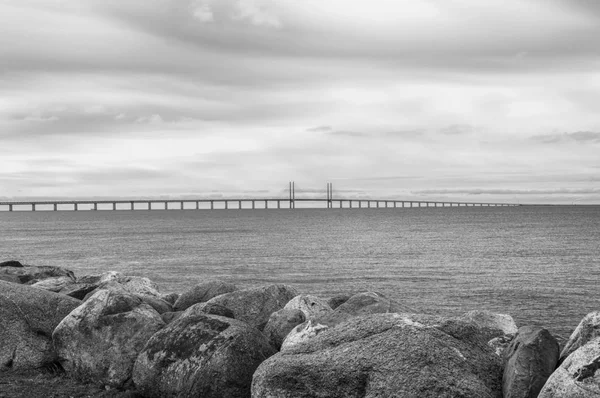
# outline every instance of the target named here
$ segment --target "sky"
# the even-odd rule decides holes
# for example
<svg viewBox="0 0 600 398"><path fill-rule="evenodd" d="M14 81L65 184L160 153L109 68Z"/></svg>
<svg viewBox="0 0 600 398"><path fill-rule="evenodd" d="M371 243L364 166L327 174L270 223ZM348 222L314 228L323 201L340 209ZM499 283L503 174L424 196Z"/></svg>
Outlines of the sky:
<svg viewBox="0 0 600 398"><path fill-rule="evenodd" d="M285 197L289 181L295 181L297 196L326 196L326 182L333 183L334 197L579 204L600 203L600 1L594 0L36 0L1 0L0 5L0 200L30 198Z"/></svg>

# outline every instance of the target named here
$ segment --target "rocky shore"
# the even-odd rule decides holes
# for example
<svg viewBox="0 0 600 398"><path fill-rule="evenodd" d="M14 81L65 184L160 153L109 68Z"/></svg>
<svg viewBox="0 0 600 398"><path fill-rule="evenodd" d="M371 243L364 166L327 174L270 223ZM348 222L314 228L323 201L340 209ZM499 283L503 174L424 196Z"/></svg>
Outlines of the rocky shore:
<svg viewBox="0 0 600 398"><path fill-rule="evenodd" d="M546 329L527 325L517 326L511 316L480 310L449 317L418 314L374 291L324 298L303 294L291 286L282 284L246 289L218 280L209 280L180 293L164 293L148 278L129 276L116 272L78 276L65 268L28 266L13 260L0 263L0 398L22 389L24 396L165 397L463 397L600 397L600 322L600 311L586 315L561 351L558 342ZM60 376L44 376L50 371Z"/></svg>

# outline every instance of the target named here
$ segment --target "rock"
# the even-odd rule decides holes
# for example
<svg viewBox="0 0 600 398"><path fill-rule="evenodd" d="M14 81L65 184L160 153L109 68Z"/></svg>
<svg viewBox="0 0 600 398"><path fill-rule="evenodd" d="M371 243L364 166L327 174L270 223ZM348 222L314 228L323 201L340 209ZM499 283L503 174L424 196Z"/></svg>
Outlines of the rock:
<svg viewBox="0 0 600 398"><path fill-rule="evenodd" d="M537 398L595 398L600 397L600 367L600 337L596 337L585 344L570 354L552 374L548 379L539 394Z"/></svg>
<svg viewBox="0 0 600 398"><path fill-rule="evenodd" d="M127 291L133 294L152 296L161 299L162 294L159 292L159 288L157 284L149 279L145 277L131 276L127 276L118 280L118 283L125 287Z"/></svg>
<svg viewBox="0 0 600 398"><path fill-rule="evenodd" d="M586 315L580 322L569 338L560 354L559 363L561 363L573 352L591 340L597 337L600 337L600 312L596 311L597 312L592 312Z"/></svg>
<svg viewBox="0 0 600 398"><path fill-rule="evenodd" d="M98 287L94 284L80 283L75 283L66 286L59 291L59 293L81 300L83 300L87 294L93 291Z"/></svg>
<svg viewBox="0 0 600 398"><path fill-rule="evenodd" d="M208 301L213 298L222 294L233 292L239 289L234 284L221 281L209 281L196 285L189 290L181 294L174 305L174 309L178 311L184 310L195 304Z"/></svg>
<svg viewBox="0 0 600 398"><path fill-rule="evenodd" d="M52 266L29 266L28 265L21 267L0 267L0 280L22 284L32 284L41 280L53 277L60 277L65 276L74 278L73 272L64 268Z"/></svg>
<svg viewBox="0 0 600 398"><path fill-rule="evenodd" d="M206 314L217 315L225 317L234 319L234 315L232 311L228 308L224 306L219 304L213 303L202 302L193 305L187 309L183 312L183 316L189 316L193 315Z"/></svg>
<svg viewBox="0 0 600 398"><path fill-rule="evenodd" d="M382 294L375 292L364 292L353 295L344 303L337 307L335 311L348 314L353 316L380 313L395 312L413 312L412 310L392 301Z"/></svg>
<svg viewBox="0 0 600 398"><path fill-rule="evenodd" d="M60 292L64 288L74 283L75 279L69 276L64 276L60 277L55 277L44 279L31 285L33 287L42 289L53 292Z"/></svg>
<svg viewBox="0 0 600 398"><path fill-rule="evenodd" d="M284 308L284 309L272 313L263 331L263 333L267 338L272 346L279 350L281 347L284 340L291 330L298 325L302 324L306 319L305 313L299 309L288 309Z"/></svg>
<svg viewBox="0 0 600 398"><path fill-rule="evenodd" d="M179 293L172 292L172 293L161 294L161 298L166 301L173 306L174 306L175 303L180 296L180 294Z"/></svg>
<svg viewBox="0 0 600 398"><path fill-rule="evenodd" d="M23 285L0 281L0 371L7 370L21 370L39 368L55 361L56 357L52 344L51 336L53 331L60 321L81 303L80 301L69 297Z"/></svg>
<svg viewBox="0 0 600 398"><path fill-rule="evenodd" d="M99 286L100 284L111 281L115 281L118 282L126 277L121 273L116 271L109 271L104 273L100 274L87 275L77 278L77 283L88 284Z"/></svg>
<svg viewBox="0 0 600 398"><path fill-rule="evenodd" d="M288 285L279 284L250 289L240 290L233 292L220 295L209 300L208 303L213 303L222 305L232 310L235 318L263 330L269 318L272 313L281 309L294 297L298 295L296 289Z"/></svg>
<svg viewBox="0 0 600 398"><path fill-rule="evenodd" d="M155 310L136 296L126 293L104 290L100 290L63 319L54 331L52 336L59 361L68 374L86 382L101 383L110 387L122 387L130 378L135 359L152 335L165 325L160 316Z"/></svg>
<svg viewBox="0 0 600 398"><path fill-rule="evenodd" d="M536 398L549 377L554 371L557 364L559 352L559 345L555 338L546 329L532 326L525 326L518 329L516 336L504 353L505 365L503 377L503 390L504 398Z"/></svg>
<svg viewBox="0 0 600 398"><path fill-rule="evenodd" d="M252 386L252 397L341 397L501 397L502 362L482 340L473 344L477 334L477 325L461 320L454 320L439 327L427 326L400 314L385 313L354 317L336 327L324 331L305 343L274 355L261 364L254 374Z"/></svg>
<svg viewBox="0 0 600 398"><path fill-rule="evenodd" d="M144 294L136 294L134 295L142 299L142 301L149 305L154 309L160 314L173 311L172 305L158 297Z"/></svg>
<svg viewBox="0 0 600 398"><path fill-rule="evenodd" d="M334 310L342 304L346 302L352 295L350 294L339 294L328 299L327 302L330 307Z"/></svg>
<svg viewBox="0 0 600 398"><path fill-rule="evenodd" d="M178 311L174 312L167 312L160 314L162 319L165 324L169 324L178 319L182 316L183 312L184 311Z"/></svg>
<svg viewBox="0 0 600 398"><path fill-rule="evenodd" d="M295 346L306 342L329 328L329 326L318 323L314 323L313 320L308 320L291 329L286 335L280 345L275 347L283 351L288 351Z"/></svg>
<svg viewBox="0 0 600 398"><path fill-rule="evenodd" d="M513 335L517 332L518 328L514 320L510 315L495 313L485 310L474 310L467 313L463 316L464 319L475 323L483 329L487 330L488 340L505 335Z"/></svg>
<svg viewBox="0 0 600 398"><path fill-rule="evenodd" d="M489 340L487 344L491 347L498 356L502 358L504 352L508 347L514 338L514 335L503 335L503 336L492 338L494 339Z"/></svg>
<svg viewBox="0 0 600 398"><path fill-rule="evenodd" d="M10 260L8 261L0 262L0 267L16 267L21 268L24 266L18 261L14 260Z"/></svg>
<svg viewBox="0 0 600 398"><path fill-rule="evenodd" d="M138 390L146 397L160 397L169 396L190 397L194 396L206 398L217 397L249 397L252 376L259 364L276 352L259 331L245 323L237 320L213 315L193 315L178 319L153 336L136 360L133 375L133 380Z"/></svg>
<svg viewBox="0 0 600 398"><path fill-rule="evenodd" d="M305 341L315 336L328 328L332 328L356 316L367 315L369 314L394 312L407 314L406 308L390 300L380 293L372 292L363 292L351 296L345 303L338 306L335 310L328 312L323 312L318 316L312 317L310 324L306 322L295 327L289 332L282 343L281 348L282 351L286 350L292 346Z"/></svg>
<svg viewBox="0 0 600 398"><path fill-rule="evenodd" d="M309 295L298 295L290 300L285 306L284 309L297 309L301 310L304 314L306 319L312 319L329 313L333 311L326 301L315 296Z"/></svg>

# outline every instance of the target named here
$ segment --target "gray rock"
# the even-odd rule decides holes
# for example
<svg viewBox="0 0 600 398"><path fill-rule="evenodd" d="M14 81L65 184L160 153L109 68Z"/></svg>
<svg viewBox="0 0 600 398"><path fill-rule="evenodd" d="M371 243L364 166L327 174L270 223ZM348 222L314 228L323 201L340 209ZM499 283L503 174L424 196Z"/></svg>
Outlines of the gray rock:
<svg viewBox="0 0 600 398"><path fill-rule="evenodd" d="M289 332L297 326L305 322L306 318L305 313L299 309L288 309L284 308L284 309L274 312L270 317L263 331L263 333L267 338L272 346L279 350L281 348L282 344Z"/></svg>
<svg viewBox="0 0 600 398"><path fill-rule="evenodd" d="M276 352L259 331L245 323L237 320L213 315L193 315L176 320L154 335L136 360L133 375L133 380L138 390L146 397L163 397L167 396L212 398L213 397L249 397L252 376L259 364Z"/></svg>
<svg viewBox="0 0 600 398"><path fill-rule="evenodd" d="M339 313L345 313L353 316L379 313L400 312L413 312L412 310L395 302L394 302L381 293L375 292L362 292L352 296L344 303L337 307L335 311Z"/></svg>
<svg viewBox="0 0 600 398"><path fill-rule="evenodd" d="M63 276L61 277L53 277L42 280L31 285L33 287L43 289L49 291L58 293L64 288L70 285L75 283L75 278L68 276Z"/></svg>
<svg viewBox="0 0 600 398"><path fill-rule="evenodd" d="M95 274L87 275L77 278L77 283L96 285L97 286L105 282L114 281L118 282L126 277L122 273L115 271L109 271L101 274Z"/></svg>
<svg viewBox="0 0 600 398"><path fill-rule="evenodd" d="M272 313L281 309L294 297L298 295L296 289L288 285L279 284L250 289L240 290L233 292L220 295L209 300L208 303L220 304L232 310L235 318L263 330L269 318Z"/></svg>
<svg viewBox="0 0 600 398"><path fill-rule="evenodd" d="M52 344L51 336L53 331L60 321L79 305L80 301L69 297L24 285L0 281L0 371L7 370L21 370L38 368L55 361L56 357Z"/></svg>
<svg viewBox="0 0 600 398"><path fill-rule="evenodd" d="M352 298L352 294L339 294L328 299L327 302L330 307L334 310L342 304L346 302L351 296Z"/></svg>
<svg viewBox="0 0 600 398"><path fill-rule="evenodd" d="M558 362L559 345L555 338L546 329L532 326L525 326L520 328L508 348L504 351L505 367L503 377L503 388L504 398L536 398L549 377L554 371Z"/></svg>
<svg viewBox="0 0 600 398"><path fill-rule="evenodd" d="M142 301L149 305L154 309L160 314L173 311L172 305L158 297L144 294L133 294L142 299Z"/></svg>
<svg viewBox="0 0 600 398"><path fill-rule="evenodd" d="M23 265L18 261L14 260L10 260L8 261L0 262L0 267L23 267Z"/></svg>
<svg viewBox="0 0 600 398"><path fill-rule="evenodd" d="M31 266L27 265L22 267L0 267L0 280L22 284L32 284L44 279L55 277L60 277L65 276L74 278L73 272L65 268L50 266Z"/></svg>
<svg viewBox="0 0 600 398"><path fill-rule="evenodd" d="M206 302L213 298L222 294L233 292L239 289L234 284L222 281L209 281L196 285L189 290L181 294L174 304L174 309L177 311L185 310L191 306L198 303Z"/></svg>
<svg viewBox="0 0 600 398"><path fill-rule="evenodd" d="M506 350L514 338L514 335L510 334L511 335L505 335L493 338L487 342L488 346L490 346L499 357L503 358L504 351Z"/></svg>
<svg viewBox="0 0 600 398"><path fill-rule="evenodd" d="M387 313L355 317L321 333L304 343L274 355L259 366L253 377L252 398L273 397L410 397L501 397L502 361L486 344L473 323L457 320L446 322L436 327L428 326L400 314ZM423 316L423 320L434 322L436 318Z"/></svg>
<svg viewBox="0 0 600 398"><path fill-rule="evenodd" d="M404 307L392 301L380 293L372 292L363 292L351 296L345 303L338 306L335 310L328 312L323 312L319 315L293 328L284 339L281 346L281 350L286 350L290 347L305 341L317 335L328 328L332 328L354 317L364 315L379 313L389 313L393 312L405 314L411 312Z"/></svg>
<svg viewBox="0 0 600 398"><path fill-rule="evenodd" d="M75 284L70 284L66 286L59 291L60 294L63 294L80 300L84 299L86 295L93 291L98 287L94 284L80 283L73 283Z"/></svg>
<svg viewBox="0 0 600 398"><path fill-rule="evenodd" d="M175 292L170 292L172 293L163 293L161 296L162 299L166 301L173 306L174 306L175 303L180 296L180 294Z"/></svg>
<svg viewBox="0 0 600 398"><path fill-rule="evenodd" d="M228 308L222 305L214 303L201 302L193 305L187 309L183 312L183 316L189 316L193 315L206 314L217 315L225 317L234 319L234 315L232 311Z"/></svg>
<svg viewBox="0 0 600 398"><path fill-rule="evenodd" d="M596 337L585 344L570 354L548 379L539 394L537 398L595 398L600 397L600 367L600 337Z"/></svg>
<svg viewBox="0 0 600 398"><path fill-rule="evenodd" d="M59 361L67 373L83 381L103 384L112 387L122 387L130 378L135 359L152 335L165 325L158 313L138 297L130 294L105 290L101 290L95 294L64 318L56 328L52 336Z"/></svg>
<svg viewBox="0 0 600 398"><path fill-rule="evenodd" d="M600 337L600 312L596 311L586 315L580 322L569 338L560 354L559 363L561 363L573 352L584 345L589 341L597 337Z"/></svg>
<svg viewBox="0 0 600 398"><path fill-rule="evenodd" d="M517 333L518 328L512 316L505 314L500 314L485 310L475 310L466 313L463 317L465 320L473 322L480 326L482 329L487 330L487 335L489 339L493 339L493 338Z"/></svg>
<svg viewBox="0 0 600 398"><path fill-rule="evenodd" d="M182 316L183 312L184 311L178 311L174 312L167 312L160 314L162 319L165 324L169 324L178 319Z"/></svg>
<svg viewBox="0 0 600 398"><path fill-rule="evenodd" d="M290 300L285 306L284 309L297 309L301 310L304 314L306 319L311 319L325 315L331 313L333 310L326 301L315 296L309 295L298 295Z"/></svg>

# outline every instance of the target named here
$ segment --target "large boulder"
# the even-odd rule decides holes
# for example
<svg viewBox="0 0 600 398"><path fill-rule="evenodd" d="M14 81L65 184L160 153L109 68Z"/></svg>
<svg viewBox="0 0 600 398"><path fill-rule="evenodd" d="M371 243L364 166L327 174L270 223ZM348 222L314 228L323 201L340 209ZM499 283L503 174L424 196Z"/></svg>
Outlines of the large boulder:
<svg viewBox="0 0 600 398"><path fill-rule="evenodd" d="M463 315L464 319L475 323L480 326L482 330L486 330L488 338L492 339L496 337L507 335L514 335L519 329L511 315L495 313L487 310L473 310Z"/></svg>
<svg viewBox="0 0 600 398"><path fill-rule="evenodd" d="M321 299L318 297L311 295L298 295L290 300L285 306L284 309L297 309L303 312L306 319L312 319L329 313L333 311L329 305L326 300Z"/></svg>
<svg viewBox="0 0 600 398"><path fill-rule="evenodd" d="M64 276L60 277L55 277L44 279L31 285L33 287L42 289L53 292L59 292L66 287L75 283L75 278L68 276Z"/></svg>
<svg viewBox="0 0 600 398"><path fill-rule="evenodd" d="M275 353L261 332L245 323L237 320L218 316L197 314L179 318L154 335L136 360L133 375L133 381L138 390L146 397L162 397L169 396L190 397L194 396L207 398L216 397L249 397L252 375L261 362Z"/></svg>
<svg viewBox="0 0 600 398"><path fill-rule="evenodd" d="M23 264L18 261L14 260L10 260L6 261L0 262L0 268L3 267L19 267L19 268L23 267Z"/></svg>
<svg viewBox="0 0 600 398"><path fill-rule="evenodd" d="M292 329L306 321L306 316L304 312L299 309L288 309L284 308L284 309L274 312L270 317L263 331L263 333L267 338L272 346L279 350L281 347L283 342Z"/></svg>
<svg viewBox="0 0 600 398"><path fill-rule="evenodd" d="M81 300L83 300L86 296L97 288L97 285L93 284L83 283L75 283L64 286L59 292L59 293Z"/></svg>
<svg viewBox="0 0 600 398"><path fill-rule="evenodd" d="M560 354L559 361L560 362L564 361L569 355L584 345L589 341L597 337L600 337L600 312L596 311L588 314L581 320L579 324L573 332L564 347Z"/></svg>
<svg viewBox="0 0 600 398"><path fill-rule="evenodd" d="M220 304L232 310L235 318L263 330L269 318L272 313L281 309L294 297L298 295L296 289L288 285L280 284L263 287L240 290L220 295L209 300L208 303Z"/></svg>
<svg viewBox="0 0 600 398"><path fill-rule="evenodd" d="M96 289L86 295L85 300L100 290L106 290L121 291L140 296L151 296L162 300L162 296L156 283L145 277L129 276L124 276L118 273L115 273L119 275L111 279L109 273L105 281L98 283ZM77 282L81 283L81 277ZM82 282L86 284L90 282Z"/></svg>
<svg viewBox="0 0 600 398"><path fill-rule="evenodd" d="M353 317L371 314L382 313L409 313L413 311L389 299L381 293L371 292L362 292L352 296L342 304L332 311L322 311L318 315L311 318L307 317L307 321L293 328L287 335L282 343L281 348L283 350L313 337L325 330L347 321Z"/></svg>
<svg viewBox="0 0 600 398"><path fill-rule="evenodd" d="M546 329L532 326L525 326L520 328L508 348L504 351L505 363L503 378L503 386L504 398L536 398L549 376L554 372L558 359L559 345L555 338Z"/></svg>
<svg viewBox="0 0 600 398"><path fill-rule="evenodd" d="M261 364L254 375L252 386L252 398L271 397L388 397L501 397L502 363L478 332L478 327L472 323L458 320L444 321L436 326L429 326L401 314L387 313L355 317L321 333L305 342L273 356ZM421 317L426 321L434 322L435 318Z"/></svg>
<svg viewBox="0 0 600 398"><path fill-rule="evenodd" d="M0 281L0 370L18 370L38 368L55 361L56 357L52 344L51 336L54 329L61 321L66 316L79 305L80 301L69 297L23 285Z"/></svg>
<svg viewBox="0 0 600 398"><path fill-rule="evenodd" d="M8 267L0 267L0 280L22 284L32 284L41 280L53 277L60 277L65 276L75 279L73 272L65 268L53 266L32 266L26 265L22 267L6 266Z"/></svg>
<svg viewBox="0 0 600 398"><path fill-rule="evenodd" d="M233 292L239 289L234 284L222 281L215 280L201 283L182 293L175 302L174 307L175 312L185 310L195 304L209 301L211 299L222 294Z"/></svg>
<svg viewBox="0 0 600 398"><path fill-rule="evenodd" d="M342 304L346 302L351 296L352 298L352 294L351 294L345 293L347 294L339 294L332 297L327 300L328 305L334 310Z"/></svg>
<svg viewBox="0 0 600 398"><path fill-rule="evenodd" d="M183 312L183 316L188 316L192 315L205 314L217 315L234 319L234 313L228 308L222 305L214 303L201 302L193 305L184 311Z"/></svg>
<svg viewBox="0 0 600 398"><path fill-rule="evenodd" d="M158 313L138 297L130 294L105 290L101 290L94 295L64 318L56 328L52 336L59 361L68 373L83 381L98 383L112 387L122 387L129 381L135 359L151 336L165 325Z"/></svg>
<svg viewBox="0 0 600 398"><path fill-rule="evenodd" d="M548 379L537 397L541 398L596 398L600 397L600 361L600 337L596 337L570 354L554 372Z"/></svg>

